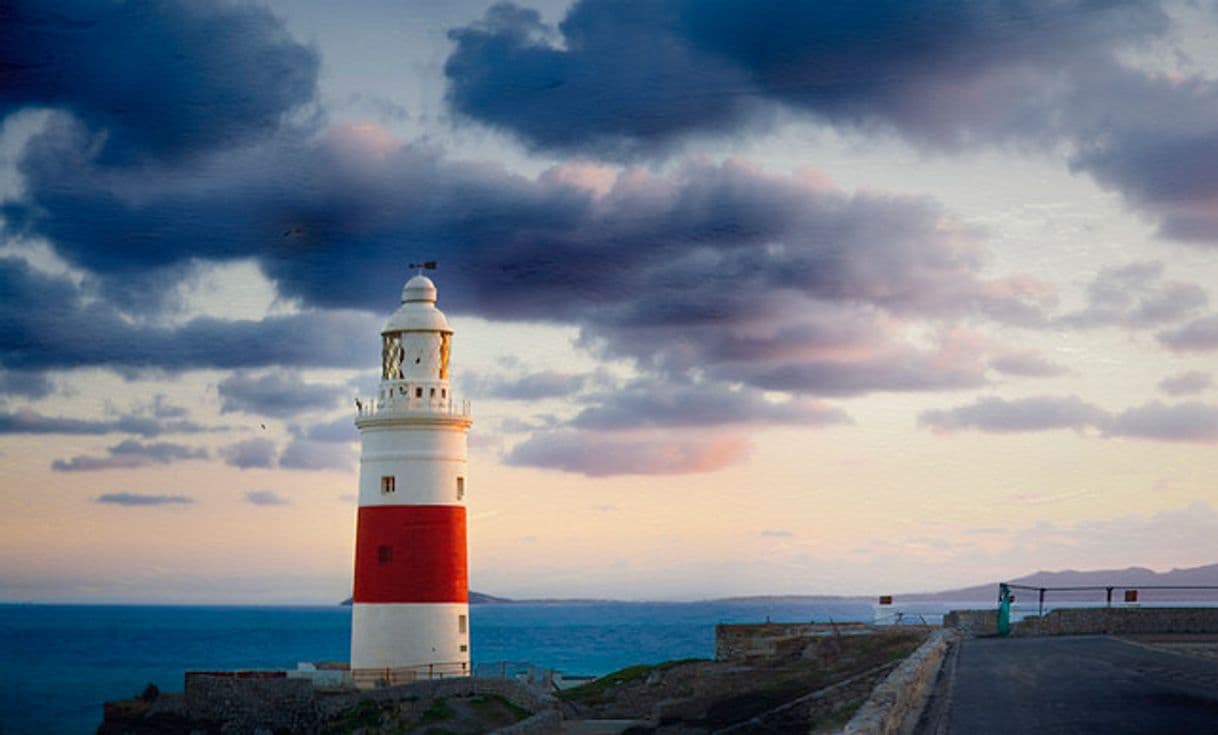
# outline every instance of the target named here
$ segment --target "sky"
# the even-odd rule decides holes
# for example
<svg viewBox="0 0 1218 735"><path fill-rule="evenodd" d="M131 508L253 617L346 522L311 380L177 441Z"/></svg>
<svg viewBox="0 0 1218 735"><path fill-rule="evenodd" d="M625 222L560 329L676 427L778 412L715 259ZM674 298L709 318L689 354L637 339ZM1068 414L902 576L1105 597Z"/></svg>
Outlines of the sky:
<svg viewBox="0 0 1218 735"><path fill-rule="evenodd" d="M498 596L684 600L747 594L896 594L998 581L1038 570L1194 566L1218 560L1218 4L1059 0L783 3L779 0L513 2L0 1L0 35L0 601L330 604L350 595L358 458L352 399L376 390L381 326L417 260L438 260L439 305L454 326L453 391L473 404L468 495L471 587Z"/></svg>

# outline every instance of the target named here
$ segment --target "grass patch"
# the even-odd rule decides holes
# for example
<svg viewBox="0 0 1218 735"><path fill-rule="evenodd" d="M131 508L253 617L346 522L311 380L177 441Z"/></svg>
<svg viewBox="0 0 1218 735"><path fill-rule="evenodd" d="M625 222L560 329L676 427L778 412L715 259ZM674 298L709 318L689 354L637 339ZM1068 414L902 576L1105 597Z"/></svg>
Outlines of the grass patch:
<svg viewBox="0 0 1218 735"><path fill-rule="evenodd" d="M857 698L846 703L821 719L812 722L812 735L835 732L843 728L865 702L866 698Z"/></svg>
<svg viewBox="0 0 1218 735"><path fill-rule="evenodd" d="M451 719L456 715L456 711L448 703L446 699L442 697L434 700L431 706L422 715L419 721L419 725L427 725L446 721Z"/></svg>
<svg viewBox="0 0 1218 735"><path fill-rule="evenodd" d="M514 704L502 696L491 694L484 694L476 697L470 701L470 707L481 719L489 724L502 725L520 721L532 715L530 711Z"/></svg>
<svg viewBox="0 0 1218 735"><path fill-rule="evenodd" d="M602 700L614 688L643 679L654 672L667 670L681 665L706 661L706 659L689 658L663 662L651 665L636 665L616 671L582 685L561 691L558 695L561 699L573 701L582 701L591 703Z"/></svg>

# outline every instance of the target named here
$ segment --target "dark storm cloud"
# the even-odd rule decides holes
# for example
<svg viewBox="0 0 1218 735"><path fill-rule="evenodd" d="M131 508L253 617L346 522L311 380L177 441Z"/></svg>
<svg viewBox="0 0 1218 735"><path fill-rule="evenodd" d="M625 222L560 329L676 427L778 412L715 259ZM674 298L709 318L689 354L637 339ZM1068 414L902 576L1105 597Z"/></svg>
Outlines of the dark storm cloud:
<svg viewBox="0 0 1218 735"><path fill-rule="evenodd" d="M1158 388L1169 395L1176 396L1200 393L1213 385L1213 380L1210 374L1198 371L1189 371L1176 375L1167 377L1158 383Z"/></svg>
<svg viewBox="0 0 1218 735"><path fill-rule="evenodd" d="M135 434L148 438L164 434L193 433L223 430L219 428L206 427L189 420L168 420L156 417L137 415L125 415L102 420L80 419L58 416L47 416L31 409L24 409L11 413L0 413L0 434L41 434L100 435L114 433L126 433Z"/></svg>
<svg viewBox="0 0 1218 735"><path fill-rule="evenodd" d="M1107 416L1103 410L1076 397L1051 397L1043 396L1009 401L994 397L980 399L975 403L948 410L934 410L921 413L918 419L920 425L939 431L970 429L993 433L1012 433L1067 428L1079 431L1106 421Z"/></svg>
<svg viewBox="0 0 1218 735"><path fill-rule="evenodd" d="M1138 262L1101 270L1087 288L1088 304L1083 310L1059 317L1058 323L1073 328L1083 328L1107 326L1122 326L1130 328L1144 328L1174 323L1198 314L1208 303L1208 296L1203 288L1193 283L1162 280L1163 265L1159 262Z"/></svg>
<svg viewBox="0 0 1218 735"><path fill-rule="evenodd" d="M348 387L306 382L297 374L285 369L280 369L256 376L241 371L222 380L217 387L223 413L239 411L250 414L281 418L293 416L304 412L334 408L338 401L348 393Z"/></svg>
<svg viewBox="0 0 1218 735"><path fill-rule="evenodd" d="M54 460L51 468L56 471L92 471L110 469L134 469L194 459L206 459L210 456L206 449L165 442L147 444L132 440L127 440L108 449L108 455L102 457L79 455L67 460Z"/></svg>
<svg viewBox="0 0 1218 735"><path fill-rule="evenodd" d="M97 135L105 161L122 164L150 158L179 158L192 152L231 145L275 131L286 114L311 101L314 95L320 62L318 52L293 40L270 11L252 4L135 0L102 3L80 0L53 3L6 0L0 12L0 68L5 69L0 91L0 116L29 106L67 109Z"/></svg>
<svg viewBox="0 0 1218 735"><path fill-rule="evenodd" d="M918 146L951 151L996 145L1050 152L1064 143L1071 169L1085 173L1158 221L1163 236L1186 241L1218 242L1218 82L1200 76L1177 78L1132 66L1122 53L1156 42L1171 42L1172 19L1161 4L1122 0L1100 3L1085 0L958 3L930 0L875 3L791 3L775 0L704 3L696 0L649 0L624 7L610 0L576 2L556 27L544 25L538 13L506 2L492 7L481 21L449 32L455 46L446 64L449 104L459 116L511 133L531 148L614 158L663 154L690 138L741 135L770 127L781 109L852 133L894 133Z"/></svg>
<svg viewBox="0 0 1218 735"><path fill-rule="evenodd" d="M1178 442L1218 442L1218 407L1193 401L1171 405L1156 401L1115 413L1111 413L1074 396L1066 397L1037 397L1007 401L999 398L984 398L973 403L948 410L925 411L919 415L919 425L945 432L968 429L991 433L1012 433L1068 428L1080 431L1091 427L1110 437L1125 437Z"/></svg>
<svg viewBox="0 0 1218 735"><path fill-rule="evenodd" d="M154 506L163 505L183 505L194 504L194 499L187 496L162 494L120 493L107 493L96 498L96 502L104 504L111 504L130 507Z"/></svg>
<svg viewBox="0 0 1218 735"><path fill-rule="evenodd" d="M274 441L263 438L250 438L223 447L218 450L219 455L223 458L226 464L242 469L257 468L269 468L275 466L276 448Z"/></svg>
<svg viewBox="0 0 1218 735"><path fill-rule="evenodd" d="M660 475L711 472L747 458L751 444L742 437L728 434L688 435L667 433L640 436L575 430L561 430L537 434L513 448L503 459L508 465L529 466L579 473L592 477L603 477L619 475Z"/></svg>
<svg viewBox="0 0 1218 735"><path fill-rule="evenodd" d="M104 366L109 367L160 367L180 369L253 367L286 364L297 366L349 366L375 364L375 334L377 319L356 312L338 311L311 312L253 320L224 320L200 316L174 328L133 322L104 301L92 301L70 280L36 271L18 258L0 258L0 295L4 296L5 309L0 312L0 362L11 368Z"/></svg>
<svg viewBox="0 0 1218 735"><path fill-rule="evenodd" d="M265 146L257 152L218 156L203 188L190 176L148 181L115 174L51 176L32 188L41 207L23 210L24 226L67 246L67 253L87 267L113 267L159 269L194 258L256 257L283 294L317 307L364 307L382 312L404 276L393 264L411 247L440 255L446 262L441 308L493 318L578 324L583 345L657 369L676 371L706 367L719 379L764 387L840 395L878 390L919 390L979 385L983 367L903 345L888 315L936 319L975 315L1027 325L1042 324L1046 287L1025 276L988 280L977 275L986 261L977 236L928 199L842 192L815 174L774 175L742 162L691 162L669 175L562 164L531 180L485 165L453 161L424 146L391 144L362 128L342 128L314 146ZM97 308L97 332L122 332L123 352L95 349L79 359L118 364L375 364L375 327L325 312L242 323L198 319L170 332L134 327L115 309ZM7 275L24 289L10 331L8 364L73 360L60 343L14 354L12 350L85 317L74 287L10 264ZM112 191L139 188L139 208Z"/></svg>
<svg viewBox="0 0 1218 735"><path fill-rule="evenodd" d="M1196 319L1177 328L1157 333L1157 339L1164 345L1173 351L1184 352L1205 352L1218 350L1218 315Z"/></svg>
<svg viewBox="0 0 1218 735"><path fill-rule="evenodd" d="M590 396L588 400L594 404L582 410L569 424L577 429L614 430L642 427L708 427L756 423L813 426L847 423L850 419L842 410L813 401L793 399L781 401L766 400L758 391L711 383L669 383L653 379L640 379L617 389Z"/></svg>
<svg viewBox="0 0 1218 735"><path fill-rule="evenodd" d="M533 147L616 155L655 151L689 135L725 133L765 124L775 105L795 110L833 124L859 129L894 129L920 142L942 147L1050 135L1063 71L1084 60L1106 58L1111 44L1145 39L1163 31L1168 23L1161 10L1146 3L1024 2L947 3L940 0L874 3L790 3L775 0L705 3L694 0L648 0L625 7L610 0L586 0L573 5L556 28L545 26L536 12L506 2L492 7L481 21L449 33L456 46L446 65L450 104L460 114L516 134Z"/></svg>

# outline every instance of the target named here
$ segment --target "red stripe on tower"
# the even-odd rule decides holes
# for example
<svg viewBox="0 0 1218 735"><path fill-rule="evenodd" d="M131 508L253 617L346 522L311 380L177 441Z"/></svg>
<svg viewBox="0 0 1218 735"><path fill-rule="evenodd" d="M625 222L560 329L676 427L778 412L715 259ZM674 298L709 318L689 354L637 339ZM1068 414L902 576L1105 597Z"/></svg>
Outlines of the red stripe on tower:
<svg viewBox="0 0 1218 735"><path fill-rule="evenodd" d="M355 565L354 603L432 603L443 602L464 603L468 602L468 579L466 549L466 508L459 506L414 505L410 506L373 506L360 508L358 514Z"/></svg>

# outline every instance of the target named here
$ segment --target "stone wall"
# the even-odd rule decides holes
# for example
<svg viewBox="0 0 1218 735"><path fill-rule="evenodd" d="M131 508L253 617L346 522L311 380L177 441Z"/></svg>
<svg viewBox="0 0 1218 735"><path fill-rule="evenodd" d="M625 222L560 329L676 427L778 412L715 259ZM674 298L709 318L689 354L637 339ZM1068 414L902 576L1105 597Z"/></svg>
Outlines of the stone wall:
<svg viewBox="0 0 1218 735"><path fill-rule="evenodd" d="M1218 608L1196 607L1169 608L1161 607L1120 607L1062 608L1051 610L1043 617L1031 616L1012 624L1011 636L1040 636L1110 634L1199 633L1218 634ZM944 627L956 630L965 637L995 635L997 631L997 609L951 611L944 618Z"/></svg>
<svg viewBox="0 0 1218 735"><path fill-rule="evenodd" d="M715 659L719 661L730 661L756 657L773 657L782 653L787 649L796 650L806 645L812 638L873 632L873 627L858 623L833 624L819 623L763 623L759 624L718 624L715 629Z"/></svg>
<svg viewBox="0 0 1218 735"><path fill-rule="evenodd" d="M1199 633L1218 634L1218 608L1205 608L1114 607L1110 608L1085 608L1053 609L1043 617L1029 617L1013 625L1011 636L1040 636L1106 634L1119 635L1165 633Z"/></svg>
<svg viewBox="0 0 1218 735"><path fill-rule="evenodd" d="M414 697L421 699L441 697L470 696L477 694L494 694L502 697L515 705L534 712L550 709L557 710L559 704L557 699L547 693L511 679L501 679L462 677L417 682L391 687L328 695L317 698L317 706L321 715L326 718L354 706L363 701L385 702Z"/></svg>
<svg viewBox="0 0 1218 735"><path fill-rule="evenodd" d="M956 630L961 636L970 638L980 636L997 635L997 628L998 612L996 608L991 609L969 610L954 610L949 612L944 616L943 623L944 628Z"/></svg>
<svg viewBox="0 0 1218 735"><path fill-rule="evenodd" d="M281 671L276 675L268 672L188 672L185 677L184 706L186 716L193 720L230 723L235 731L252 731L258 728L297 731L305 729L315 723L316 711L313 684L307 680L286 678Z"/></svg>
<svg viewBox="0 0 1218 735"><path fill-rule="evenodd" d="M918 719L948 651L960 638L955 630L942 629L937 631L878 685L874 689L868 699L840 732L844 735L890 735L911 732Z"/></svg>

